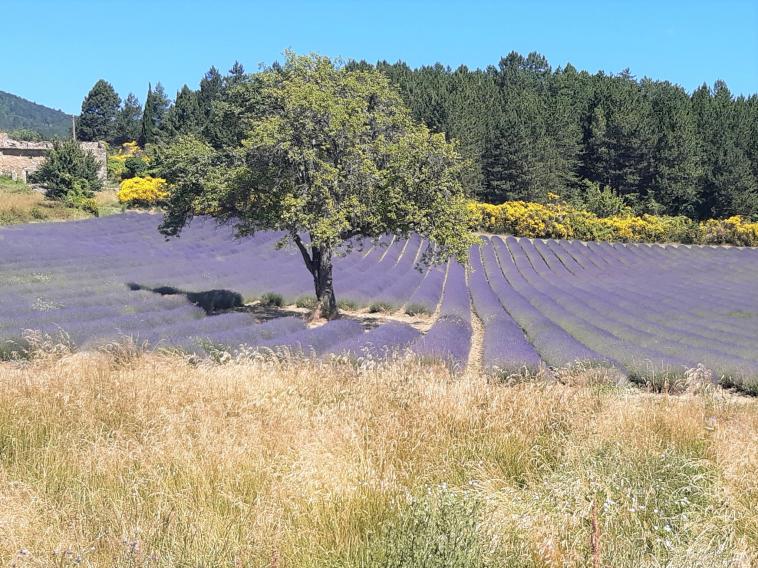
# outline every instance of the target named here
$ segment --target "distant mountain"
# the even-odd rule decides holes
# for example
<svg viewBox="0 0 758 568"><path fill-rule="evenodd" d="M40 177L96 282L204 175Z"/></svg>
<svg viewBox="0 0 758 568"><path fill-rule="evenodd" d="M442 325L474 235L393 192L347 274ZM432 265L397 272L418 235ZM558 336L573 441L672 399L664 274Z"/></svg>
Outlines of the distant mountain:
<svg viewBox="0 0 758 568"><path fill-rule="evenodd" d="M36 131L44 138L66 137L70 136L71 124L71 117L63 112L43 106L6 92L0 91L0 131L7 132L22 129L28 129Z"/></svg>

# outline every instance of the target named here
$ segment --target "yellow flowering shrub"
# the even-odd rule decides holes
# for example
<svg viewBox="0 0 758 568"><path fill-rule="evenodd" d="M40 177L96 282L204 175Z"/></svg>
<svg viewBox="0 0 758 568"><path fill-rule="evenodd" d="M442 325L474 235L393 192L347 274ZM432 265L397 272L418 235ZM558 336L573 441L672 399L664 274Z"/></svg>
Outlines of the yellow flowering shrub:
<svg viewBox="0 0 758 568"><path fill-rule="evenodd" d="M729 218L720 220L714 219L705 221L700 224L700 241L704 244L732 244L740 246L758 246L758 222L749 222L745 220L740 216L733 216Z"/></svg>
<svg viewBox="0 0 758 568"><path fill-rule="evenodd" d="M136 156L140 153L140 149L136 141L130 141L122 144L119 150L115 153L109 154L108 159L114 161L123 163L130 157Z"/></svg>
<svg viewBox="0 0 758 568"><path fill-rule="evenodd" d="M118 199L122 204L131 205L149 206L158 204L167 198L166 183L165 179L148 176L144 177L135 177L122 181L118 193Z"/></svg>
<svg viewBox="0 0 758 568"><path fill-rule="evenodd" d="M494 205L471 202L469 206L473 227L484 232L539 238L565 238L589 241L595 240L631 242L671 242L694 243L703 241L703 226L685 217L622 214L608 217L599 217L593 213L575 208L564 203L556 202L545 204L517 201ZM747 244L751 238L756 242L755 233L751 233L750 225L737 223L723 227L718 224L719 230L711 229L712 234L725 234L724 241L736 244ZM710 242L717 242L717 237L713 236Z"/></svg>

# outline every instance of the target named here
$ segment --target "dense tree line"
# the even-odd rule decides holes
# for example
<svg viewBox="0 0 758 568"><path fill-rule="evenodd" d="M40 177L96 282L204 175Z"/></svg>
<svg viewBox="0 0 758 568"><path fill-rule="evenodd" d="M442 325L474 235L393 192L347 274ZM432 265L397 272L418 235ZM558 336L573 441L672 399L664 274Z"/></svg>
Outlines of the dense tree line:
<svg viewBox="0 0 758 568"><path fill-rule="evenodd" d="M375 68L389 76L416 119L460 142L461 153L470 160L463 181L469 193L492 204L517 199L545 202L554 194L575 201L585 199L587 187L608 187L638 212L686 215L695 218L722 217L737 214L758 217L758 95L736 98L720 80L711 87L703 85L691 94L671 82L635 78L627 70L615 75L579 71L570 65L553 70L544 56L534 53L524 56L514 52L501 59L498 65L472 71L464 66L454 70L439 64L414 69L403 63L350 62L348 68ZM224 75L212 67L204 76L197 91L184 86L171 102L160 84L148 90L144 113L133 94L122 104L111 95L97 95L111 107L100 114L111 126L105 138L113 141L138 139L142 145L164 142L191 133L216 148L238 144L246 134L244 118L259 101L256 74L248 74L237 64ZM92 91L104 89L100 81ZM84 121L86 98L80 123Z"/></svg>

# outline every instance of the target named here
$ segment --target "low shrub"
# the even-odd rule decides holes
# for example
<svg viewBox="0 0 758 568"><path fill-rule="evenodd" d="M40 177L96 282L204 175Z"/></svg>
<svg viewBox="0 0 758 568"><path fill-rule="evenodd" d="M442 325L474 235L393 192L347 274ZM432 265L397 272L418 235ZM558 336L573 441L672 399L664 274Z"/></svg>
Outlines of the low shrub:
<svg viewBox="0 0 758 568"><path fill-rule="evenodd" d="M267 292L262 295L260 299L261 304L268 307L282 307L284 304L284 300L282 295L278 293L272 292Z"/></svg>
<svg viewBox="0 0 758 568"><path fill-rule="evenodd" d="M387 302L377 302L371 304L368 309L369 313L388 313L394 311L395 307L391 304Z"/></svg>
<svg viewBox="0 0 758 568"><path fill-rule="evenodd" d="M731 244L741 246L758 246L758 222L750 222L739 216L735 216L721 220L712 219L700 223L699 242L703 244Z"/></svg>
<svg viewBox="0 0 758 568"><path fill-rule="evenodd" d="M148 169L148 162L143 156L129 156L124 161L124 170L122 174L123 178L127 179L144 176Z"/></svg>
<svg viewBox="0 0 758 568"><path fill-rule="evenodd" d="M108 179L115 182L119 182L122 178L125 171L124 161L120 155L116 155L112 156L108 156L106 164L107 164L107 173Z"/></svg>
<svg viewBox="0 0 758 568"><path fill-rule="evenodd" d="M352 300L348 299L346 300L340 300L337 302L338 306L338 309L342 310L353 311L357 310L359 306L357 302Z"/></svg>
<svg viewBox="0 0 758 568"><path fill-rule="evenodd" d="M98 176L99 166L93 154L83 149L76 141L68 140L61 142L55 142L39 169L30 176L30 182L42 185L46 190L47 198L64 200L69 192L89 193L88 197L92 197L92 193L102 188L102 183Z"/></svg>
<svg viewBox="0 0 758 568"><path fill-rule="evenodd" d="M425 305L421 304L412 303L412 304L407 305L405 309L405 313L410 316L423 315L430 315L431 311Z"/></svg>
<svg viewBox="0 0 758 568"><path fill-rule="evenodd" d="M151 206L158 205L169 196L165 189L166 181L162 178L154 178L150 176L145 177L135 177L122 181L118 192L118 200L123 204L130 206Z"/></svg>
<svg viewBox="0 0 758 568"><path fill-rule="evenodd" d="M543 204L519 201L512 201L497 205L472 202L469 207L472 227L476 230L498 234L510 234L521 237L571 239L590 241L653 242L676 242L688 244L728 244L740 246L758 246L758 224L737 216L719 220L708 220L699 223L684 216L633 215L627 211L623 214L601 217L591 212L575 208L564 203Z"/></svg>
<svg viewBox="0 0 758 568"><path fill-rule="evenodd" d="M97 203L94 198L94 194L89 188L88 181L79 179L74 181L73 186L65 195L62 200L66 206L80 209L93 215L98 216L99 212Z"/></svg>
<svg viewBox="0 0 758 568"><path fill-rule="evenodd" d="M296 299L295 304L298 308L311 309L315 308L316 304L316 298L312 296L301 296Z"/></svg>

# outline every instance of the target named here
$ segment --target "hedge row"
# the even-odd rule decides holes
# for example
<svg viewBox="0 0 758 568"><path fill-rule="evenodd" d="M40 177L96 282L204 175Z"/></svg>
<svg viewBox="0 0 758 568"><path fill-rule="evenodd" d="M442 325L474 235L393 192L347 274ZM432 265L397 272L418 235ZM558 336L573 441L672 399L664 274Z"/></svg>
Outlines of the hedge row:
<svg viewBox="0 0 758 568"><path fill-rule="evenodd" d="M640 216L624 215L600 217L590 212L577 209L562 203L544 204L519 201L512 201L497 205L470 203L472 223L476 229L485 232L536 238L553 238L592 241L649 242L671 242L701 244L728 244L740 246L758 246L758 223L747 221L738 215L725 219L697 222L685 217L644 215Z"/></svg>

